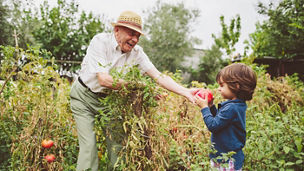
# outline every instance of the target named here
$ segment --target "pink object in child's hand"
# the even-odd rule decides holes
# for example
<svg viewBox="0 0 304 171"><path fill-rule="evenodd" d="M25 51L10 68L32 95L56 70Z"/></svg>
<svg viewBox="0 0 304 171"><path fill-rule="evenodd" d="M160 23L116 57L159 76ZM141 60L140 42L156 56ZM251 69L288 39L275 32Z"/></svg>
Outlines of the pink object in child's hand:
<svg viewBox="0 0 304 171"><path fill-rule="evenodd" d="M197 95L202 98L205 99L206 95L208 99L208 103L212 101L213 99L213 95L211 91L206 89L201 89L199 90L194 94Z"/></svg>

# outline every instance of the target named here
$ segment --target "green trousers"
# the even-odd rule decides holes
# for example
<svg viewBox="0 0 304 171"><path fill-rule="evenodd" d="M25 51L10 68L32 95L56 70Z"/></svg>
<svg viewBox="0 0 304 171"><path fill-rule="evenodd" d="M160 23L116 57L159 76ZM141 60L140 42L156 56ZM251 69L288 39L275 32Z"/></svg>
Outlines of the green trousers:
<svg viewBox="0 0 304 171"><path fill-rule="evenodd" d="M79 144L79 153L77 163L77 170L85 170L90 169L93 171L98 171L98 158L96 142L96 135L94 131L94 127L95 115L100 113L98 112L104 108L100 103L98 95L96 95L80 84L78 80L75 80L72 86L70 94L70 98L71 108L74 118L76 122L77 131ZM106 141L108 153L108 157L110 161L110 168L107 170L112 170L117 160L117 155L122 147L120 144L115 142L107 137L106 136Z"/></svg>

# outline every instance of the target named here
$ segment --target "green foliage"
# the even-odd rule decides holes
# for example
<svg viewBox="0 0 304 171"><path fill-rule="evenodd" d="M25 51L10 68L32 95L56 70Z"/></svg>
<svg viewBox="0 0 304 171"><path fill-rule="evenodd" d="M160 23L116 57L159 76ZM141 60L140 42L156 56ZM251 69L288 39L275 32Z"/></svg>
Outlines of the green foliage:
<svg viewBox="0 0 304 171"><path fill-rule="evenodd" d="M224 16L221 16L220 18L222 29L221 35L218 39L213 33L212 36L214 38L215 44L210 48L212 49L205 50L205 55L201 57L199 67L196 71L196 69L191 69L190 71L191 75L190 80L195 80L200 82L204 82L208 84L212 84L215 82L215 78L220 69L224 66L230 61L226 60L223 59L223 54L221 50L222 49L224 49L227 55L232 55L232 54L235 50L235 45L238 41L240 36L240 31L241 27L240 20L241 20L239 15L237 15L236 18L231 19L230 25L229 27L225 24L224 20Z"/></svg>
<svg viewBox="0 0 304 171"><path fill-rule="evenodd" d="M255 65L252 65L258 76L258 84L252 101L248 102L247 119L246 117L247 139L245 150L245 169L252 170L303 170L303 163L304 151L302 147L304 144L304 132L302 128L304 125L304 115L303 111L304 107L303 95L304 87L303 83L299 81L297 77L293 76L289 77L282 77L272 80L269 75L265 73L264 67L259 67Z"/></svg>
<svg viewBox="0 0 304 171"><path fill-rule="evenodd" d="M96 129L98 139L101 144L104 144L103 140L103 136L109 136L107 131L105 132L102 130L110 130L112 137L115 142L119 142L124 145L118 162L119 168L123 169L126 166L133 169L137 168L144 169L149 168L149 162L148 162L151 151L151 147L146 143L147 137L151 136L151 130L148 129L151 123L153 107L157 105L154 92L156 88L154 81L149 77L142 75L137 67L126 68L125 72L119 72L113 69L110 74L114 77L114 84L120 78L121 78L130 83L127 86L119 90L109 90L107 98L100 99L102 104L105 106L104 110L100 111L100 115L96 117L95 127ZM122 156L130 156L125 158Z"/></svg>
<svg viewBox="0 0 304 171"><path fill-rule="evenodd" d="M221 35L218 39L213 33L212 36L214 38L216 45L220 47L221 48L225 49L227 55L232 55L235 50L235 45L238 41L240 36L241 23L241 19L239 15L237 15L236 18L232 18L229 26L226 25L224 20L224 16L221 16L220 18L222 30Z"/></svg>
<svg viewBox="0 0 304 171"><path fill-rule="evenodd" d="M4 83L0 85L1 89L0 94L0 109L1 113L0 120L0 136L1 156L5 156L0 158L0 170L75 170L77 144L77 140L75 134L75 125L72 121L71 113L68 102L69 86L66 81L61 79L58 74L54 69L54 61L51 66L47 65L47 61L42 58L40 50L35 48L31 48L25 51L21 49L17 48L1 46L1 55L4 55L0 67L1 73L0 77L4 79ZM54 147L47 149L41 148L41 143L43 139L52 139L55 143ZM43 159L45 154L53 153L56 157L55 163L48 163ZM25 59L28 61L23 63L20 59Z"/></svg>
<svg viewBox="0 0 304 171"><path fill-rule="evenodd" d="M281 0L277 6L270 2L267 8L263 3L259 3L259 13L268 17L269 19L265 20L262 24L258 23L256 26L256 31L250 35L250 41L249 46L253 49L254 55L258 57L271 56L279 58L303 58L304 54L304 23L304 0Z"/></svg>
<svg viewBox="0 0 304 171"><path fill-rule="evenodd" d="M31 48L25 51L19 48L3 47L1 53L3 60L0 66L0 76L4 81L0 88L0 170L75 170L78 151L75 126L69 106L69 86L55 71L55 65L48 66L47 61L40 57L46 53L36 48ZM182 97L158 87L153 80L143 74L135 67L123 73L112 71L114 79L123 78L131 83L128 86L116 91L109 91L109 96L100 102L107 105L108 109L103 111L96 118L96 132L100 157L101 169L105 169L108 159L103 141L105 135L102 129L107 124L109 119L116 119L112 128L126 135L122 140L124 147L121 156L125 156L125 160L120 160L117 170L210 170L210 164L208 155L211 151L210 146L210 133L204 124L199 108ZM272 80L266 72L264 67L251 64L252 60L247 59L246 63L252 67L257 73L258 79L257 87L253 98L248 104L246 123L247 131L247 140L244 150L246 156L243 170L303 170L304 144L304 133L303 129L304 123L304 85L296 76L282 77ZM216 90L219 85L193 82L194 87L207 87L213 91L215 105L223 100ZM41 141L48 138L54 140L55 146L47 150L41 147ZM56 161L48 164L42 157L50 152L56 155ZM165 73L180 83L180 73ZM168 94L166 98L155 101L155 94ZM21 57L25 58L27 62L21 62ZM224 158L228 157L232 154L227 153Z"/></svg>
<svg viewBox="0 0 304 171"><path fill-rule="evenodd" d="M13 39L12 34L13 34L12 30L12 26L9 22L8 19L10 15L9 8L6 4L5 6L5 0L0 0L0 45L12 44L13 43Z"/></svg>
<svg viewBox="0 0 304 171"><path fill-rule="evenodd" d="M26 14L31 13L34 4L33 2L29 0L25 1L19 0L1 0L2 5L1 6L0 10L2 14L1 13L1 18L0 20L1 26L0 30L1 34L1 45L5 45L16 46L23 48L27 48L28 44L29 44L33 45L35 41L33 37L31 32L34 30L33 28L40 24L30 21L25 21L25 18ZM7 4L5 5L2 4Z"/></svg>
<svg viewBox="0 0 304 171"><path fill-rule="evenodd" d="M167 99L163 99L159 102L157 107L151 108L151 114L142 115L144 118L138 119L135 108L130 108L130 106L136 106L135 100L125 103L131 97L120 92L111 101L107 100L106 103L111 106L110 108L119 113L129 113L131 117L118 125L130 125L124 130L128 135L124 142L128 144L125 150L128 148L130 153L125 152L121 154L127 156L129 163L120 164L122 170L137 169L146 169L153 168L156 170L206 170L210 169L208 154L211 150L209 141L210 135L202 120L200 110L191 104L189 104L181 97L171 93ZM251 63L252 59L246 59L244 62L251 66L257 72L258 78L258 84L252 101L248 102L247 119L247 141L244 150L246 156L245 161L244 170L276 170L280 169L303 170L303 157L304 133L303 129L304 107L303 95L304 87L303 83L299 81L296 76L287 77L283 77L276 80L271 80L270 76L266 74L264 66L257 66ZM210 85L206 86L212 90L214 95L216 104L223 100L218 92L214 91L218 88L218 84ZM147 144L151 147L152 155L148 160L145 155L145 152L141 153ZM144 129L140 128L146 126L150 133L148 139L145 139ZM205 83L193 82L194 87L206 87ZM233 154L228 152L222 158L227 159ZM113 113L107 115L102 113L103 117L113 117ZM137 77L141 78L139 74L135 74ZM138 124L130 124L134 122ZM133 130L141 130L137 132Z"/></svg>
<svg viewBox="0 0 304 171"><path fill-rule="evenodd" d="M222 59L222 54L224 54L220 51L220 47L216 45L214 45L209 49L204 51L205 55L201 57L199 67L197 70L192 69L190 81L194 81L195 80L199 82L204 82L207 84L214 84L216 76L220 69L227 63L226 61Z"/></svg>
<svg viewBox="0 0 304 171"><path fill-rule="evenodd" d="M4 5L5 0L1 0L0 13L1 13L0 22L1 27L0 30L0 37L1 45L11 45L20 47L25 49L29 46L40 46L41 48L51 52L55 57L56 63L59 63L61 71L75 71L80 65L73 65L67 61L81 61L84 55L90 41L94 35L105 30L105 25L103 21L106 18L99 16L95 16L91 13L87 13L78 9L78 5L74 0L70 1L64 0L57 0L56 6L51 7L46 0L44 2L39 9L35 8L34 2L30 0L25 2L20 0L7 1L7 6ZM14 36L14 29L16 32L17 40Z"/></svg>
<svg viewBox="0 0 304 171"><path fill-rule="evenodd" d="M200 122L200 119L193 119L193 116L188 114L194 112L195 108L188 108L189 103L181 97L171 94L171 98L166 100L164 98L157 102L154 95L166 93L166 91L156 86L154 81L150 78L140 74L139 70L136 68L130 68L126 74L115 72L111 74L115 78L122 78L129 82L128 86L120 90L114 90L107 92L110 94L105 98L100 100L106 107L96 118L95 126L99 144L104 145L104 136L109 136L104 130L105 126L115 132L115 137L112 138L124 145L122 151L119 155L118 170L167 170L197 168L202 168L203 163L200 159L209 157L205 155L200 155L203 153L207 154L208 146L204 146L208 141L208 134L204 135L206 131L191 122ZM169 73L177 82L180 82L179 74L173 75ZM106 155L105 147L100 150L105 153ZM200 137L204 137L202 142ZM193 136L198 138L189 138ZM201 116L195 116L200 118ZM119 135L125 135L120 137Z"/></svg>
<svg viewBox="0 0 304 171"><path fill-rule="evenodd" d="M175 4L177 5L172 4L162 3L158 0L155 7L149 11L149 15L145 23L144 28L148 36L142 38L140 43L143 47L145 51L155 66L161 71L167 70L174 73L177 69L181 69L181 64L183 61L185 56L191 56L193 52L193 46L199 42L197 38L190 37L191 28L190 30L190 25L199 15L199 11L194 9L192 10L186 9L183 3Z"/></svg>
<svg viewBox="0 0 304 171"><path fill-rule="evenodd" d="M72 71L76 69L75 67L65 61L80 61L83 59L86 50L90 41L94 35L105 30L105 26L98 15L96 18L92 13L87 14L83 11L79 13L78 6L75 1L58 0L57 5L51 9L47 1L44 1L44 4L40 6L40 11L35 13L28 13L26 20L29 22L36 22L39 26L33 28L32 33L36 41L40 44L42 49L46 49L51 52L55 57L55 59L61 61L60 65L61 65L62 70L70 70Z"/></svg>

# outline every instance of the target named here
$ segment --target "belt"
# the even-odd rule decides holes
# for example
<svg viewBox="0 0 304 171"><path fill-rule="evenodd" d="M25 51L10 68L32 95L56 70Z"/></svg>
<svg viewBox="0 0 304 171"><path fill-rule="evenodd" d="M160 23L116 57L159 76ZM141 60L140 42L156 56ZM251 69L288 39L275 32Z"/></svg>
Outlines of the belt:
<svg viewBox="0 0 304 171"><path fill-rule="evenodd" d="M92 91L89 87L86 86L80 77L79 75L78 79L79 83L85 88L86 88L92 93L100 97L106 97L107 95L107 94L100 92L97 93Z"/></svg>

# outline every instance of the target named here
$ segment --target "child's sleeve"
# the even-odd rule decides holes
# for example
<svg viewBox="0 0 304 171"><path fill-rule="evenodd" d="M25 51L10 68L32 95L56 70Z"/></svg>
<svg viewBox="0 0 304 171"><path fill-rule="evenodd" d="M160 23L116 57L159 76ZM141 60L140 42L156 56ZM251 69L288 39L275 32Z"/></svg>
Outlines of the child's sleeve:
<svg viewBox="0 0 304 171"><path fill-rule="evenodd" d="M215 116L212 115L211 110L209 107L204 108L201 110L203 117L205 123L209 131L213 132L213 133L218 131L226 127L231 122L235 115L234 115L235 113L232 108L228 107L230 106L226 106L222 108L221 108Z"/></svg>
<svg viewBox="0 0 304 171"><path fill-rule="evenodd" d="M215 117L217 112L217 110L215 106L216 105L212 105L210 108L210 111L213 117Z"/></svg>

